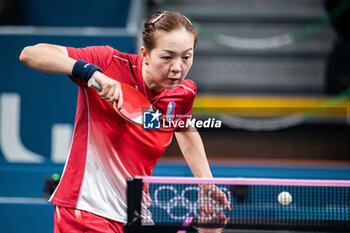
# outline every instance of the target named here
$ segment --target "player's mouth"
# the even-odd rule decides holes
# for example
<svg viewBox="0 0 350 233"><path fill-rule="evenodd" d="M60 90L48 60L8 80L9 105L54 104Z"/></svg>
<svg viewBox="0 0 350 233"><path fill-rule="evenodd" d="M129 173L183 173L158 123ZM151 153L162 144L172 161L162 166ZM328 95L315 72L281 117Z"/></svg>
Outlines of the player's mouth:
<svg viewBox="0 0 350 233"><path fill-rule="evenodd" d="M167 78L167 81L165 85L167 86L165 87L171 89L173 88L182 81L180 80L182 79L176 78Z"/></svg>
<svg viewBox="0 0 350 233"><path fill-rule="evenodd" d="M168 78L169 81L174 82L180 82L181 80L181 78Z"/></svg>

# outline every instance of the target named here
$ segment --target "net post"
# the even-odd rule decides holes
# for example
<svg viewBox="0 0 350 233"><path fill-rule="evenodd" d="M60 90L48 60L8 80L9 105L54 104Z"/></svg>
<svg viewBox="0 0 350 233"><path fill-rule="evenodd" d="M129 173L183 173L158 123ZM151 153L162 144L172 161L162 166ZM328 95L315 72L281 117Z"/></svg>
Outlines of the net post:
<svg viewBox="0 0 350 233"><path fill-rule="evenodd" d="M141 206L142 192L143 186L142 179L131 178L127 178L127 222L126 226L141 226Z"/></svg>

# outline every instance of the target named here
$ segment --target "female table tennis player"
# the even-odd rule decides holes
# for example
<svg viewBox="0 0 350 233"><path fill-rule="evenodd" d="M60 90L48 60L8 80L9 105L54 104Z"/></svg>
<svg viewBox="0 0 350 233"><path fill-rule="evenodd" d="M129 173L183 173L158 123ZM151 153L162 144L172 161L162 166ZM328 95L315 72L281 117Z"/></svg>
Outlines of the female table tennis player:
<svg viewBox="0 0 350 233"><path fill-rule="evenodd" d="M165 113L170 102L173 106L174 115L190 116L197 88L192 80L184 80L192 64L197 37L195 28L187 18L179 13L167 11L158 11L149 17L144 24L143 35L143 44L140 55L123 53L109 46L95 46L83 48L76 48L47 44L40 44L24 47L19 60L32 69L44 72L68 75L79 87L77 110L72 144L60 183L50 199L55 206L55 232L123 232L122 227L126 220L126 178L138 175L150 176L157 161L171 141L174 133L187 163L195 177L212 177L200 136L194 128L176 128L171 131L147 130L126 121L115 112L111 103L122 98L120 82L126 83L138 89L160 111ZM93 77L102 87L101 92L87 87L87 81ZM221 193L216 200L225 205L227 201L225 195ZM147 208L143 208L143 214L147 215Z"/></svg>

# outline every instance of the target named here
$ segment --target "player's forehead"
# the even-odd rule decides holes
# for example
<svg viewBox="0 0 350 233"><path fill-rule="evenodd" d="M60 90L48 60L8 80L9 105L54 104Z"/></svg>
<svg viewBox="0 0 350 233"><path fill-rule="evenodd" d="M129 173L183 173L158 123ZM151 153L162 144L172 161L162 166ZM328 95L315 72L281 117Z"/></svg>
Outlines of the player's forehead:
<svg viewBox="0 0 350 233"><path fill-rule="evenodd" d="M180 29L174 30L173 30L169 32L163 31L157 31L155 35L156 43L156 47L152 50L156 50L158 52L168 52L170 51L176 53L180 53L189 52L193 51L194 47L195 35L192 34L194 33L189 32L183 28Z"/></svg>

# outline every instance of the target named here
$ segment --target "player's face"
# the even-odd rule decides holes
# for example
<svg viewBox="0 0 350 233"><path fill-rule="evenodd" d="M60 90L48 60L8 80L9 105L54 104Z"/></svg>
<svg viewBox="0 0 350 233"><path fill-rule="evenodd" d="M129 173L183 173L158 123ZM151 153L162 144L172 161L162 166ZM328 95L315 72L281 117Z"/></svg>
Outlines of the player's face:
<svg viewBox="0 0 350 233"><path fill-rule="evenodd" d="M195 38L193 34L183 29L180 29L169 32L161 31L157 31L155 35L156 43L156 47L148 54L144 52L144 60L147 67L147 75L144 76L146 84L154 91L159 91L164 88L171 89L181 82L186 76L193 63L194 43Z"/></svg>

